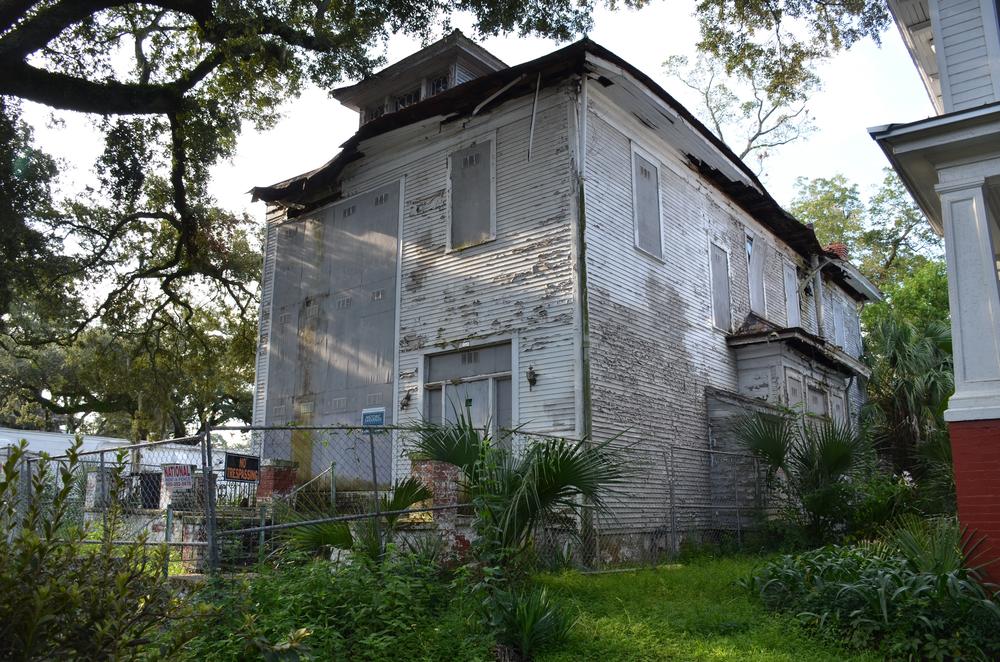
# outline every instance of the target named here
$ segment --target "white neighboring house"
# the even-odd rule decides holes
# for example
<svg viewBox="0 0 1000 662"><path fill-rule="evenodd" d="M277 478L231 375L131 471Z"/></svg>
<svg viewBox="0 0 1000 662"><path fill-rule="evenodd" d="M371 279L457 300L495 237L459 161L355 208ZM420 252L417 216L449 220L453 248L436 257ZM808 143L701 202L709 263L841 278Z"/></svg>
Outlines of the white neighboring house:
<svg viewBox="0 0 1000 662"><path fill-rule="evenodd" d="M732 447L731 416L756 403L795 407L840 420L855 420L863 398L859 307L880 295L841 254L824 249L812 231L780 208L750 168L647 75L587 38L536 60L509 67L457 32L333 96L360 113L360 129L331 161L313 171L252 192L268 203L254 413L255 425L358 425L363 409L384 408L387 425L422 418L443 422L463 410L478 424L580 438L616 438L639 466L663 468L668 444L721 449ZM615 527L650 530L664 524L647 518L674 496L666 474L651 474L630 486L630 498L616 507ZM704 461L677 482L677 498L691 504L711 504L712 478ZM314 472L322 469L309 444L291 443L290 459ZM397 477L409 467L397 460Z"/></svg>
<svg viewBox="0 0 1000 662"><path fill-rule="evenodd" d="M15 429L0 427L0 449L18 445L22 439L28 442L27 452L36 455L45 453L52 457L65 455L75 440L75 435L66 433ZM145 466L157 466L174 463L195 465L200 467L202 462L200 446L172 443L166 443L154 446L144 451L141 462ZM89 453L96 451L113 451L133 444L127 439L94 435L82 435L83 441L80 452ZM223 453L219 451L213 458L213 464L218 470L224 463ZM109 462L114 454L110 452L106 454Z"/></svg>
<svg viewBox="0 0 1000 662"><path fill-rule="evenodd" d="M27 441L29 452L35 454L45 453L51 456L63 455L72 445L75 439L75 435L66 433L15 429L0 427L0 448L18 445L22 439ZM109 450L128 445L130 443L127 439L92 435L84 435L81 451Z"/></svg>
<svg viewBox="0 0 1000 662"><path fill-rule="evenodd" d="M895 20L932 103L937 116L906 124L894 124L868 129L935 229L945 239L956 388L944 416L949 424L960 518L964 524L987 538L981 549L983 560L1000 560L1000 330L1000 76L1000 28L995 0L888 0ZM1000 581L1000 569L993 565L992 578Z"/></svg>

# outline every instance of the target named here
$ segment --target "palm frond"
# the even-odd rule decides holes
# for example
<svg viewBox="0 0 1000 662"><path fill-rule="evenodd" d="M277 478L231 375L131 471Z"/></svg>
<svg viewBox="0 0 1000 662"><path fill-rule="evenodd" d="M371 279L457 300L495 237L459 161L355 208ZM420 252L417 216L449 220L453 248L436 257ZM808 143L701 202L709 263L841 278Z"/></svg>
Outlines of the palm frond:
<svg viewBox="0 0 1000 662"><path fill-rule="evenodd" d="M408 426L407 431L413 435L412 446L412 455L413 459L440 461L457 467L467 474L471 473L480 459L488 440L482 430L478 429L464 415L460 415L456 423L446 425L418 422Z"/></svg>
<svg viewBox="0 0 1000 662"><path fill-rule="evenodd" d="M622 481L625 475L624 463L618 455L609 449L608 444L595 444L585 441L572 442L564 439L555 439L528 448L520 465L522 472L510 497L501 522L508 543L516 547L522 546L527 540L530 533L547 513L559 506L571 508L578 507L577 497L585 497L591 507L602 509L606 492L614 485Z"/></svg>
<svg viewBox="0 0 1000 662"><path fill-rule="evenodd" d="M787 471L789 455L795 441L794 423L789 417L773 414L756 412L738 421L736 428L737 436L748 450L764 462L772 475L780 470Z"/></svg>
<svg viewBox="0 0 1000 662"><path fill-rule="evenodd" d="M290 529L287 535L289 545L299 550L317 554L323 553L330 548L348 550L353 547L354 541L349 527L346 522L327 522L323 523L304 525Z"/></svg>
<svg viewBox="0 0 1000 662"><path fill-rule="evenodd" d="M390 512L408 509L421 502L431 499L433 495L429 488L418 479L414 477L409 477L401 481L397 482L390 494L383 495L381 504L382 512ZM389 526L393 528L401 515L387 515L385 518Z"/></svg>

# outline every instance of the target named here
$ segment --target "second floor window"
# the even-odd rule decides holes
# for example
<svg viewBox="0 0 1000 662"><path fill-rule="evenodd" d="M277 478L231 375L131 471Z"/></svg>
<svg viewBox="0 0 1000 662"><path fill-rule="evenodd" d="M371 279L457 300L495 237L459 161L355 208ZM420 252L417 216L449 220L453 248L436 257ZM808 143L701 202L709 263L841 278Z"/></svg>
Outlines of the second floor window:
<svg viewBox="0 0 1000 662"><path fill-rule="evenodd" d="M730 284L728 254L725 250L713 242L710 246L713 324L719 329L727 332L731 330L731 315Z"/></svg>
<svg viewBox="0 0 1000 662"><path fill-rule="evenodd" d="M495 196L493 180L493 140L486 140L452 153L449 157L450 181L450 207L451 213L449 239L449 249L459 249L477 245L495 239Z"/></svg>
<svg viewBox="0 0 1000 662"><path fill-rule="evenodd" d="M767 246L764 241L747 233L746 238L746 249L748 272L748 283L750 303L750 308L752 312L762 317L766 315L764 287L764 266Z"/></svg>
<svg viewBox="0 0 1000 662"><path fill-rule="evenodd" d="M794 264L786 261L783 265L783 279L786 308L786 327L800 327L802 323L799 293L798 288L798 277L797 270Z"/></svg>
<svg viewBox="0 0 1000 662"><path fill-rule="evenodd" d="M659 188L658 183L658 167L651 161L633 150L633 197L635 246L641 250L658 259L662 259Z"/></svg>

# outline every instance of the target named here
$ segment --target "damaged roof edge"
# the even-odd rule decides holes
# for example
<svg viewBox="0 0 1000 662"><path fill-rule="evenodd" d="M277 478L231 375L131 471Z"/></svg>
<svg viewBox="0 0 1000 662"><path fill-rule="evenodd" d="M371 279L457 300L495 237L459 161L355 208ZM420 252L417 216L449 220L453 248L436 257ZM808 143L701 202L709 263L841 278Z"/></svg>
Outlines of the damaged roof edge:
<svg viewBox="0 0 1000 662"><path fill-rule="evenodd" d="M733 348L778 342L787 343L798 351L819 361L830 367L847 374L853 374L867 379L870 375L870 370L864 363L823 339L798 326L740 334L732 334L727 337L727 344Z"/></svg>
<svg viewBox="0 0 1000 662"><path fill-rule="evenodd" d="M346 163L342 160L364 140L410 124L437 116L460 116L471 113L480 100L506 85L511 85L513 91L528 94L534 91L533 76L525 76L520 83L511 83L526 74L542 74L542 85L552 84L572 73L582 74L586 65L586 54L590 53L621 67L668 105L686 122L740 171L760 192L765 190L757 175L721 140L675 99L647 75L623 59L588 38L584 38L563 48L536 59L479 77L402 110L385 115L364 125L342 145L342 151L327 163L314 170L268 186L258 186L251 189L252 199L276 203L291 202L319 183L332 181Z"/></svg>
<svg viewBox="0 0 1000 662"><path fill-rule="evenodd" d="M342 145L341 151L327 163L311 171L269 186L254 187L251 192L254 201L261 200L291 209L304 209L310 194L318 195L324 187L333 184L348 164L364 156L358 147L363 141L402 127L437 117L446 122L471 114L484 103L497 103L497 91L504 90L514 96L533 93L539 75L543 87L559 82L572 74L583 74L587 67L587 53L595 55L622 68L663 101L742 173L749 183L733 180L712 166L688 154L691 164L742 208L806 258L814 254L832 256L823 250L812 229L798 221L780 206L768 192L755 173L721 140L651 78L621 58L587 37L540 58L477 78L399 111L385 115L364 125ZM870 283L845 276L838 271L833 275L839 283L857 294L859 299L872 299ZM336 196L335 192L321 197L325 202Z"/></svg>
<svg viewBox="0 0 1000 662"><path fill-rule="evenodd" d="M879 301L883 298L881 292L851 263L824 249L818 240L813 229L799 221L776 202L765 189L759 191L742 183L730 179L716 169L689 154L687 158L693 167L713 185L752 217L769 229L807 260L813 254L829 258L831 268L825 269L841 285L852 292L858 300Z"/></svg>

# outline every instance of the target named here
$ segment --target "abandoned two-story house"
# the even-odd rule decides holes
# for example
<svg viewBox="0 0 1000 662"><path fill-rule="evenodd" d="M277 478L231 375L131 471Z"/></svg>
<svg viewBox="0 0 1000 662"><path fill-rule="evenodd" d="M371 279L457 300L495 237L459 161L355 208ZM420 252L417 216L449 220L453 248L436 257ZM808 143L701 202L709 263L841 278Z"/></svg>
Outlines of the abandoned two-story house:
<svg viewBox="0 0 1000 662"><path fill-rule="evenodd" d="M855 418L863 398L859 306L880 295L841 254L823 249L812 230L784 212L750 169L661 87L618 56L587 39L511 68L456 31L443 39L333 96L359 113L359 130L330 162L305 174L252 191L268 205L254 419L256 424L359 425L363 411L383 408L386 425L420 419L448 421L461 411L479 425L579 438L617 438L640 464L645 457L661 457L667 444L706 448L732 444L723 422L756 402L790 406L839 420ZM628 503L664 502L665 483L653 477L636 484ZM708 485L694 474L689 483L676 485L680 498L697 500ZM621 508L617 523L642 527L638 509Z"/></svg>

